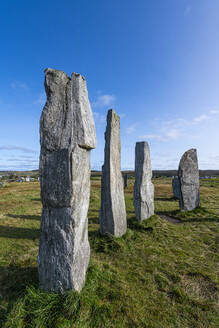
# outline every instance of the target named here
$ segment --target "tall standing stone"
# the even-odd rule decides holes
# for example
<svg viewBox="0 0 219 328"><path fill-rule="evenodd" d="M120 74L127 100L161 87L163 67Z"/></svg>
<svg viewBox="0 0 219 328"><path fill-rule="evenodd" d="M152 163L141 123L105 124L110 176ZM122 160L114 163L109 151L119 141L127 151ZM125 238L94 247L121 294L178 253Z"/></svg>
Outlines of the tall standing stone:
<svg viewBox="0 0 219 328"><path fill-rule="evenodd" d="M147 142L137 142L135 148L135 177L134 192L133 199L136 217L137 219L141 221L148 218L154 214L154 186L151 181L152 177L152 172L149 146Z"/></svg>
<svg viewBox="0 0 219 328"><path fill-rule="evenodd" d="M121 236L125 233L127 228L126 213L124 194L123 184L123 180L121 172L121 156L120 133L120 119L118 115L112 109L108 111L107 120L107 126L105 134L105 151L104 164L102 167L101 192L101 205L99 223L100 221L100 231L103 235L108 233L113 235L117 237Z"/></svg>
<svg viewBox="0 0 219 328"><path fill-rule="evenodd" d="M200 199L199 184L199 173L198 164L197 153L196 149L191 149L185 152L180 161L179 166L178 173L180 189L180 197L179 202L181 210L189 211L199 206Z"/></svg>
<svg viewBox="0 0 219 328"><path fill-rule="evenodd" d="M41 198L43 205L38 262L38 267L40 287L45 290L60 293L72 289L80 291L83 286L90 256L90 248L88 240L88 224L87 215L89 203L90 187L90 150L96 146L96 138L94 122L89 102L85 79L80 74L72 73L70 79L64 72L52 69L45 69L45 87L47 98L40 120L40 140L41 146L40 165Z"/></svg>
<svg viewBox="0 0 219 328"><path fill-rule="evenodd" d="M179 199L180 197L180 188L178 176L176 176L172 178L172 187L174 198Z"/></svg>

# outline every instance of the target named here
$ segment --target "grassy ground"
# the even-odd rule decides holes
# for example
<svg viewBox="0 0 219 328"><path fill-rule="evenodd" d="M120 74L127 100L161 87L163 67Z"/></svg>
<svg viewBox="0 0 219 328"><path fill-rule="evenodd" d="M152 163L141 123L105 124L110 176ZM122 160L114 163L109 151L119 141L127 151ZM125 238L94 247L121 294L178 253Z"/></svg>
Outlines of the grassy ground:
<svg viewBox="0 0 219 328"><path fill-rule="evenodd" d="M99 235L98 217L100 202L100 178L92 179L91 198L89 212L89 237L91 248L91 259L85 286L80 294L69 292L62 296L43 292L38 289L37 266L41 205L38 183L12 183L0 190L0 327L17 328L26 327L48 328L133 327L158 328L193 328L219 327L218 307L219 235L219 181L201 181L201 208L187 213L179 213L178 202L173 199L170 179L155 179L155 205L156 215L142 223L136 222L132 202L133 180L125 191L128 223L127 234L121 238L104 238ZM166 219L175 219L175 225Z"/></svg>

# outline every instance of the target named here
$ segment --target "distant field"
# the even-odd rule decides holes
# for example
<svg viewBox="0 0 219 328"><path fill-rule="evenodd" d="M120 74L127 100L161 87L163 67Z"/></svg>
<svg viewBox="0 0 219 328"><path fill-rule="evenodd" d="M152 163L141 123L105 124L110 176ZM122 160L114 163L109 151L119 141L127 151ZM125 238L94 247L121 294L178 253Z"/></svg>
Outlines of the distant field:
<svg viewBox="0 0 219 328"><path fill-rule="evenodd" d="M180 213L178 203L173 197L171 187L171 179L165 178L154 179L155 189L155 205L156 215L142 223L136 222L132 200L133 186L134 180L129 180L129 185L125 192L128 223L127 234L121 238L104 238L99 235L98 217L100 204L100 177L92 177L92 183L89 214L89 237L91 248L91 259L85 286L80 294L69 292L62 296L43 292L38 289L37 259L41 210L39 182L19 183L11 183L0 189L0 327L17 328L28 328L32 327L43 328L86 328L119 327L172 328L196 328L219 327L219 294L219 179L201 180L201 208L187 213Z"/></svg>

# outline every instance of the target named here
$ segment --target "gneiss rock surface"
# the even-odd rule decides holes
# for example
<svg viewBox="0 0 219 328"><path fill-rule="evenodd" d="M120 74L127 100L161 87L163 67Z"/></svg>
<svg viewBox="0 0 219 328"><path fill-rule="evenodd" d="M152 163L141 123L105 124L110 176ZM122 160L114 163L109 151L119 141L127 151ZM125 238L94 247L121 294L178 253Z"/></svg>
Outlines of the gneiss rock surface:
<svg viewBox="0 0 219 328"><path fill-rule="evenodd" d="M102 167L101 192L101 205L99 223L100 221L100 231L103 235L108 233L113 235L117 237L121 236L125 233L127 228L126 213L124 194L123 180L121 172L121 156L120 133L120 119L118 115L112 109L108 111L107 120L107 126L105 134L105 151L104 164Z"/></svg>
<svg viewBox="0 0 219 328"><path fill-rule="evenodd" d="M38 267L40 286L44 290L61 293L71 289L80 291L83 286L90 256L90 248L88 240L88 228L87 215L89 203L90 187L90 150L96 146L96 138L94 122L89 102L85 79L80 75L75 73L69 78L64 72L52 69L45 69L45 88L47 95L47 100L41 116L40 125L40 140L41 144L40 165L41 197L43 205L38 262Z"/></svg>
<svg viewBox="0 0 219 328"><path fill-rule="evenodd" d="M172 187L174 198L175 198L179 199L180 197L180 188L178 176L175 176L172 180Z"/></svg>
<svg viewBox="0 0 219 328"><path fill-rule="evenodd" d="M134 194L133 199L136 216L137 219L141 221L148 218L154 214L154 186L151 180L152 176L152 172L150 156L150 151L149 146L147 142L137 142L135 149L135 175Z"/></svg>
<svg viewBox="0 0 219 328"><path fill-rule="evenodd" d="M197 153L196 149L191 149L185 152L180 161L179 166L178 173L180 189L180 197L179 202L181 210L192 210L199 206L200 199L199 182L199 173L198 164Z"/></svg>

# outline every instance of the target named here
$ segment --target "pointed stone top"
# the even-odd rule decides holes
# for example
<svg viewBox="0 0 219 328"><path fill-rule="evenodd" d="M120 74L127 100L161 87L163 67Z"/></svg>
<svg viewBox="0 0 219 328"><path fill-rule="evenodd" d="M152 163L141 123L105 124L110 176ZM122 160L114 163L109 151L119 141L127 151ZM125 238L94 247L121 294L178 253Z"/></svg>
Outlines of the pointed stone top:
<svg viewBox="0 0 219 328"><path fill-rule="evenodd" d="M117 113L116 113L114 109L109 109L107 115L107 122L113 120L120 121L120 118Z"/></svg>
<svg viewBox="0 0 219 328"><path fill-rule="evenodd" d="M181 158L179 165L179 168L186 160L193 161L197 162L197 150L193 148L185 152Z"/></svg>
<svg viewBox="0 0 219 328"><path fill-rule="evenodd" d="M72 73L70 78L64 71L48 68L45 71L45 83L44 83L47 96L47 101L41 116L41 130L40 134L41 144L45 149L52 151L59 149L73 148L75 143L82 147L82 148L91 149L96 147L96 135L92 112L89 101L85 78L81 75L77 73Z"/></svg>

